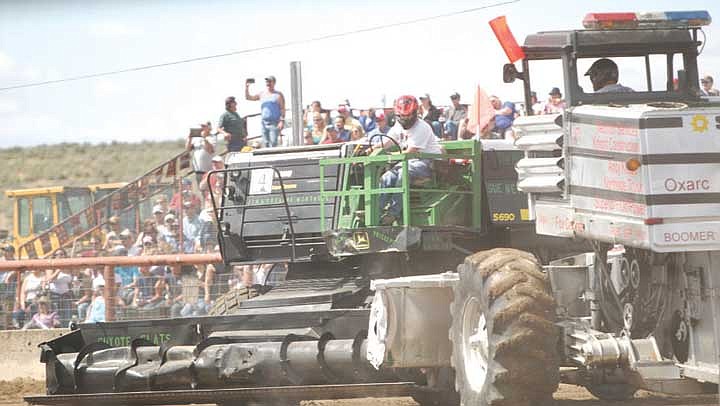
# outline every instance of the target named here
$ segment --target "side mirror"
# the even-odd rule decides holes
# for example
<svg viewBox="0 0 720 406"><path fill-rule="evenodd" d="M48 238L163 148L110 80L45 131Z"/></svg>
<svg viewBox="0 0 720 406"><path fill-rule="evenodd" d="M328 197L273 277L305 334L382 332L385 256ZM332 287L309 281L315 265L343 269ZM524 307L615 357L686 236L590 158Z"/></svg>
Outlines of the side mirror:
<svg viewBox="0 0 720 406"><path fill-rule="evenodd" d="M508 63L503 66L503 83L513 83L517 79L525 80L525 76L524 73L518 72L514 64Z"/></svg>

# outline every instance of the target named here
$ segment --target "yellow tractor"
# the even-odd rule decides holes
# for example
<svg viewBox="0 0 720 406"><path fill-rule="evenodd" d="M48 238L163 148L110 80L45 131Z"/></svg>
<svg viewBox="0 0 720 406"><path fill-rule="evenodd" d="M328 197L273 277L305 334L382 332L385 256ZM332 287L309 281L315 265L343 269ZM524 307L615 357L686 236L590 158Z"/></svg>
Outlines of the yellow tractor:
<svg viewBox="0 0 720 406"><path fill-rule="evenodd" d="M92 204L93 198L88 187L54 186L50 187L10 190L6 192L7 197L11 198L13 207L13 223L10 237L12 245L16 248L16 253L19 246L35 237L73 214L82 210ZM58 240L51 239L53 250L59 247Z"/></svg>

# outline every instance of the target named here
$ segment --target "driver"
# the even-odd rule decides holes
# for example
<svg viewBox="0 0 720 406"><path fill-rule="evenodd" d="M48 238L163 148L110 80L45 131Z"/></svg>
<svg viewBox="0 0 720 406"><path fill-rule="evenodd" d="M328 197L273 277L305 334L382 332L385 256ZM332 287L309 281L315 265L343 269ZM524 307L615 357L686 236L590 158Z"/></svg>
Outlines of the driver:
<svg viewBox="0 0 720 406"><path fill-rule="evenodd" d="M592 83L595 93L619 93L634 92L634 89L618 84L619 75L617 65L611 59L603 58L594 62L585 74L585 76L589 76L590 80Z"/></svg>
<svg viewBox="0 0 720 406"><path fill-rule="evenodd" d="M387 137L398 142L404 153L419 153L442 154L442 149L429 124L423 120L418 120L418 102L414 96L407 95L399 97L395 102L394 107L396 123L388 132ZM401 194L395 193L387 193L380 196L380 208L386 211L381 220L382 225L392 225L402 214ZM408 164L408 176L411 183L423 178L431 178L432 170L432 163L430 159L409 159ZM402 185L402 163L400 162L381 176L381 188L390 188ZM374 148L383 148L395 144L390 140L384 138L381 144Z"/></svg>

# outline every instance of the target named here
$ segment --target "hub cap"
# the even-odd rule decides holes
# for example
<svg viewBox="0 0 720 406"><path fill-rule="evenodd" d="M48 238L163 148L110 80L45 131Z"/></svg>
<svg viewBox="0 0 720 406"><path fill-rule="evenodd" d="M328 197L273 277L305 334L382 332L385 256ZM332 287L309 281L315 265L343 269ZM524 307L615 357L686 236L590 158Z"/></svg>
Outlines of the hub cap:
<svg viewBox="0 0 720 406"><path fill-rule="evenodd" d="M489 342L485 315L482 313L480 302L478 298L472 297L465 304L463 314L463 323L462 327L463 333L463 357L464 369L468 382L473 390L479 392L482 388L487 376L488 362Z"/></svg>

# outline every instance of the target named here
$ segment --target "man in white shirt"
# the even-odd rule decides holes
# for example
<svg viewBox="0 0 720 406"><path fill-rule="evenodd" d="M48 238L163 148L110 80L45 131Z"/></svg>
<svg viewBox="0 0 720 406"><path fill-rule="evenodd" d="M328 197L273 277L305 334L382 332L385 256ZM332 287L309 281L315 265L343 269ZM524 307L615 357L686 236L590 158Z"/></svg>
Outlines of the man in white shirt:
<svg viewBox="0 0 720 406"><path fill-rule="evenodd" d="M201 128L199 134L197 134L191 131L186 141L186 150L192 151L192 162L193 170L196 175L196 180L199 185L205 174L211 170L211 160L214 155L217 142L216 136L211 134L211 126L210 122L200 124Z"/></svg>
<svg viewBox="0 0 720 406"><path fill-rule="evenodd" d="M406 95L398 98L394 106L396 121L395 125L388 132L389 137L398 142L404 153L420 153L441 154L443 150L433 132L431 126L424 121L418 119L418 103L416 97ZM381 220L381 225L392 225L401 217L402 209L401 194L396 193L380 195L380 208L386 211ZM408 164L408 177L411 184L418 179L432 177L432 161L428 159L409 159ZM383 174L381 178L381 188L387 188L398 187L402 185L402 164L398 163L394 167ZM384 139L381 146L383 148L393 144L391 140Z"/></svg>

